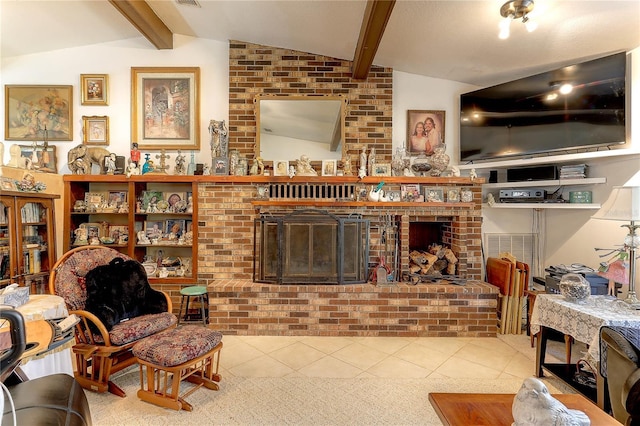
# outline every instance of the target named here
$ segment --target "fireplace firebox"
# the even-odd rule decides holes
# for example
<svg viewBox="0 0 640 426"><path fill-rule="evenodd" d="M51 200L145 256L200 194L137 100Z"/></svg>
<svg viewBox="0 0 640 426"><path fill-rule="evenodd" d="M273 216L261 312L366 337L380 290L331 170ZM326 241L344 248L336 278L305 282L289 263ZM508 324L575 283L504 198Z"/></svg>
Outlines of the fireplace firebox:
<svg viewBox="0 0 640 426"><path fill-rule="evenodd" d="M367 260L369 256L369 221L358 214L344 216L332 214L322 210L308 209L282 215L263 214L254 221L254 282L288 284L292 283L317 284L351 284L367 282Z"/></svg>

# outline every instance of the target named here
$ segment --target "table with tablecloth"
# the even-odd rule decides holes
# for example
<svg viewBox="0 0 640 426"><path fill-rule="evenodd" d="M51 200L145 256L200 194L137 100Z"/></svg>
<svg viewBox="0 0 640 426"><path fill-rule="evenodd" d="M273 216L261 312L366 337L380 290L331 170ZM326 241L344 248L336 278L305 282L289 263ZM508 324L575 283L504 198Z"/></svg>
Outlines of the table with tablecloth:
<svg viewBox="0 0 640 426"><path fill-rule="evenodd" d="M536 363L535 374L540 377L542 373L542 368L545 364L545 357L547 334L546 329L552 329L560 332L588 345L588 352L584 358L596 369L596 375L600 377L597 370L600 357L599 333L602 326L640 327L640 311L632 309L624 301L606 296L592 296L580 303L567 301L562 295L554 294L540 294L536 297L531 316L531 333L535 334L541 331L537 344ZM603 380L597 379L597 403L602 409L604 402L604 395Z"/></svg>
<svg viewBox="0 0 640 426"><path fill-rule="evenodd" d="M30 380L47 375L59 373L65 373L73 376L73 369L71 348L75 342L73 338L70 341L57 347L53 350L47 352L40 355L29 357L22 360L20 367ZM59 296L43 294L39 295L35 294L29 296L29 302L16 308L24 317L28 328L28 322L31 321L64 318L68 316L68 311L63 298Z"/></svg>

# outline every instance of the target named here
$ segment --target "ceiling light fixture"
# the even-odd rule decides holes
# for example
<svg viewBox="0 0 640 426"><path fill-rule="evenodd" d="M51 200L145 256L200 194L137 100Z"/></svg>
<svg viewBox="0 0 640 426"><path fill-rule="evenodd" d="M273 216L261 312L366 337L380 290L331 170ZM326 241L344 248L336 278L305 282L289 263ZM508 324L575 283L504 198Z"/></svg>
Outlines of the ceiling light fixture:
<svg viewBox="0 0 640 426"><path fill-rule="evenodd" d="M500 22L500 29L499 38L504 39L508 38L510 34L510 24L513 19L522 19L522 21L525 25L528 32L532 32L537 28L537 24L533 21L532 21L528 15L534 8L534 0L511 0L502 5L500 13L504 19Z"/></svg>

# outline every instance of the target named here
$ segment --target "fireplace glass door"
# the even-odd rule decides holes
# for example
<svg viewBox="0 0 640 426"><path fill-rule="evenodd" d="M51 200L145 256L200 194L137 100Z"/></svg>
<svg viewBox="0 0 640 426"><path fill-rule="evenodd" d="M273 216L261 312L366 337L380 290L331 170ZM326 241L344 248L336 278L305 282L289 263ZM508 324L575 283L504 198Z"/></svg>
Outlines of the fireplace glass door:
<svg viewBox="0 0 640 426"><path fill-rule="evenodd" d="M255 227L254 280L258 282L269 282L287 284L341 284L366 282L366 259L368 258L369 222L358 215L338 216L317 210L307 210L281 216L264 215L256 220Z"/></svg>

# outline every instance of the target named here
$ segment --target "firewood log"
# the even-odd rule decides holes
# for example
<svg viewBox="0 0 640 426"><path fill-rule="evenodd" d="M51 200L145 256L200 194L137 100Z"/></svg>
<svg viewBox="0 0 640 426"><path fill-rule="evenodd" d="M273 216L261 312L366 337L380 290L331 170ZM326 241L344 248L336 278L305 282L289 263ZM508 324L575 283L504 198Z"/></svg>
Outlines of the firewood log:
<svg viewBox="0 0 640 426"><path fill-rule="evenodd" d="M421 269L421 267L415 264L410 264L409 269L410 273L414 274L418 273Z"/></svg>
<svg viewBox="0 0 640 426"><path fill-rule="evenodd" d="M440 272L441 271L445 269L446 269L448 263L446 260L440 259L436 261L433 266L433 270Z"/></svg>
<svg viewBox="0 0 640 426"><path fill-rule="evenodd" d="M447 248L446 250L445 248L444 258L451 264L455 264L458 262L458 258L455 255L451 249Z"/></svg>
<svg viewBox="0 0 640 426"><path fill-rule="evenodd" d="M429 261L428 260L424 253L420 251L414 250L410 252L409 256L411 261L418 265L425 264Z"/></svg>
<svg viewBox="0 0 640 426"><path fill-rule="evenodd" d="M446 272L449 275L455 275L456 269L456 264L454 263L450 263L447 265Z"/></svg>
<svg viewBox="0 0 640 426"><path fill-rule="evenodd" d="M434 255L430 254L425 254L426 259L427 257L427 262L425 262L429 265L433 265L438 259L438 257Z"/></svg>

